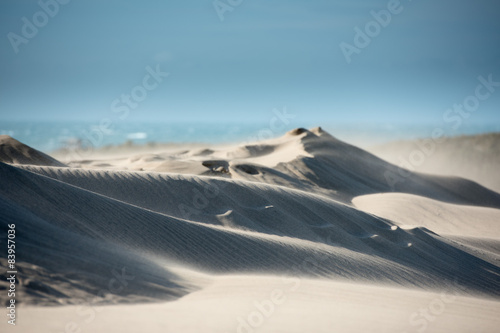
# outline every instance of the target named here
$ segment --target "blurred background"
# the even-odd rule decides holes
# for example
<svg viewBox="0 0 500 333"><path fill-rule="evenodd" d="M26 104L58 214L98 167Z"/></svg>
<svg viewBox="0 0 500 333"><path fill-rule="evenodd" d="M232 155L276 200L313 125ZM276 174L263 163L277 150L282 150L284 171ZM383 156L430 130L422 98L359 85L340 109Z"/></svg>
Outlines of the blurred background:
<svg viewBox="0 0 500 333"><path fill-rule="evenodd" d="M470 112L460 114L452 109L475 94L479 76L500 83L500 2L493 0L465 1L397 0L275 0L167 0L128 1L66 0L2 0L0 4L0 134L6 134L44 151L55 150L73 140L86 140L97 146L133 142L228 142L277 136L295 127L321 126L337 137L362 146L392 140L430 136L436 127L452 135L500 131L500 86L496 88Z"/></svg>

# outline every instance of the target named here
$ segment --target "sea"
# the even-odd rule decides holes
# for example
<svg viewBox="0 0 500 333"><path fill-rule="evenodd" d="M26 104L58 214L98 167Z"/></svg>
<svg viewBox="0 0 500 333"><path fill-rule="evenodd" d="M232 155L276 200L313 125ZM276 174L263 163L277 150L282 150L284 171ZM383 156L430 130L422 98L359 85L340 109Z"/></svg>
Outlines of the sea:
<svg viewBox="0 0 500 333"><path fill-rule="evenodd" d="M298 127L312 128L320 125L325 130L339 139L364 148L392 141L431 137L434 131L441 131L448 136L469 135L496 132L500 132L500 124L491 123L483 124L477 124L465 123L455 128L445 124L437 124L357 123L337 123L333 122L311 123L296 123L292 120L287 123L264 122L260 123L238 122L221 122L217 123L197 122L122 122L114 124L101 124L97 122L73 121L0 121L0 135L8 135L36 149L49 153L76 143L89 144L96 148L107 146L129 144L139 145L151 143L207 143L214 144L237 143L249 143L280 136L288 131Z"/></svg>

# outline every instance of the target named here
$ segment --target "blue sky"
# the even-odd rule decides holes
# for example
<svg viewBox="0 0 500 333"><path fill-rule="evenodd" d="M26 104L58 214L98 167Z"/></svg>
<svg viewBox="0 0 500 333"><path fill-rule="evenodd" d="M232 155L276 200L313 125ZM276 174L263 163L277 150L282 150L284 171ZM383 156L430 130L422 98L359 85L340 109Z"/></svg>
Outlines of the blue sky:
<svg viewBox="0 0 500 333"><path fill-rule="evenodd" d="M404 122L440 122L446 109L474 93L480 75L500 82L500 3L496 0L462 1L400 0L399 14L391 14L391 21L371 38L370 44L352 56L349 65L339 45L343 42L354 45L355 27L362 29L375 18L370 13L387 9L391 1L299 0L220 0L232 10L224 12L221 20L211 0L174 0L120 1L74 0L58 5L58 11L44 23L39 1L1 0L0 8L0 120L97 120L113 113L112 102L135 90L140 93L148 67L170 73L127 114L126 121L148 120L157 121L266 121L272 109L285 107L302 119L311 122L365 122L369 123ZM469 120L481 123L500 122L500 88L481 104ZM40 26L36 35L15 46L11 41L13 34L23 38L23 16L32 24L36 18ZM53 9L55 0L40 0Z"/></svg>

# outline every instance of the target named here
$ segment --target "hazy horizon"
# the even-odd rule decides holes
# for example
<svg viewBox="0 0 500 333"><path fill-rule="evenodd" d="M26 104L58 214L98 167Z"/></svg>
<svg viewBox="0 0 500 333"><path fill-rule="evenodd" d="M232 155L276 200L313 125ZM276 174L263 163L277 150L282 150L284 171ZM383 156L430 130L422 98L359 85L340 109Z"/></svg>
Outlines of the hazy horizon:
<svg viewBox="0 0 500 333"><path fill-rule="evenodd" d="M305 121L296 116L283 122L270 113L267 121L238 122L232 121L207 123L202 121L146 122L139 122L112 120L106 128L99 125L99 122L87 121L3 121L0 125L0 135L8 135L36 149L49 153L66 147L79 141L97 148L112 145L117 146L132 143L139 145L154 143L202 143L208 145L252 143L283 135L292 129L300 127L311 128L319 126L337 138L348 143L364 148L368 148L385 143L403 140L411 140L432 137L434 130L443 131L444 136L474 135L495 132L500 132L500 125L495 123L485 124L467 122L455 130L452 127L429 123L412 124L392 123L380 124L364 122L341 123L329 122L317 123Z"/></svg>

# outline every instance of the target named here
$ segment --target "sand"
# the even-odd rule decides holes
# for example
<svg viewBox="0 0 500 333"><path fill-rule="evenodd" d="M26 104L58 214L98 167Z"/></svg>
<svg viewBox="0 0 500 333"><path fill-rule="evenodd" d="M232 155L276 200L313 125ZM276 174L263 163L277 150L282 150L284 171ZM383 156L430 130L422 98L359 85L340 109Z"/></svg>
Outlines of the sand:
<svg viewBox="0 0 500 333"><path fill-rule="evenodd" d="M15 164L24 164L48 166L64 166L64 164L55 159L50 156L28 146L7 135L0 135L0 162Z"/></svg>
<svg viewBox="0 0 500 333"><path fill-rule="evenodd" d="M424 139L392 142L380 145L367 147L369 151L389 162L400 166L402 165L414 171L443 175L452 175L469 179L500 193L500 173L498 169L500 162L500 133L488 133L488 134L448 137L437 139Z"/></svg>
<svg viewBox="0 0 500 333"><path fill-rule="evenodd" d="M500 322L500 194L491 189L496 186L458 177L452 173L436 175L407 170L339 140L320 128L294 130L277 139L231 146L173 146L150 151L96 151L93 156L61 162L9 138L3 136L0 167L0 207L3 231L12 223L16 223L18 251L18 280L16 328L0 321L2 331L15 329L20 332L355 332L497 332ZM7 265L5 250L0 257L3 266ZM0 296L3 303L7 300L6 289Z"/></svg>

